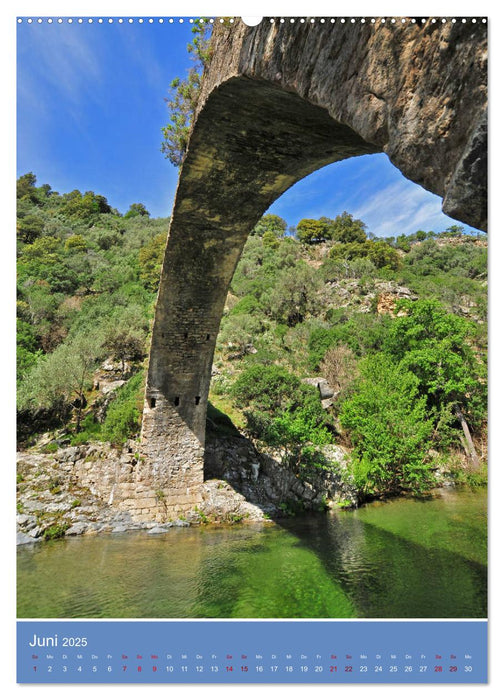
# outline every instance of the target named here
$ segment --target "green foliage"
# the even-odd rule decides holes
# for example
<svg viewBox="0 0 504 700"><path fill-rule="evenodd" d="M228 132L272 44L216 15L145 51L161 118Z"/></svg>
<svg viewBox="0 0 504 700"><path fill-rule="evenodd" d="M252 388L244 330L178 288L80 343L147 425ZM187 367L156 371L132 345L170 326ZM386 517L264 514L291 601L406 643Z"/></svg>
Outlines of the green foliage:
<svg viewBox="0 0 504 700"><path fill-rule="evenodd" d="M17 199L23 199L28 198L36 201L35 190L36 176L31 172L19 177L16 184L16 193Z"/></svg>
<svg viewBox="0 0 504 700"><path fill-rule="evenodd" d="M261 312L261 307L257 299L252 294L248 294L238 301L233 307L229 313L230 316L247 315L252 315Z"/></svg>
<svg viewBox="0 0 504 700"><path fill-rule="evenodd" d="M256 225L250 235L262 237L266 234L271 234L276 238L282 238L285 234L287 227L286 221L277 215L271 214L265 214Z"/></svg>
<svg viewBox="0 0 504 700"><path fill-rule="evenodd" d="M36 214L29 214L24 217L17 220L17 239L23 243L30 244L40 237L44 228L44 220Z"/></svg>
<svg viewBox="0 0 504 700"><path fill-rule="evenodd" d="M456 421L456 409L462 407L467 422L474 427L479 427L486 416L486 392L485 367L470 345L475 326L470 322L447 312L440 303L432 300L414 302L404 301L399 307L408 314L394 320L384 347L396 360L404 370L414 373L419 382L419 391L425 396L434 416L441 420L447 410L453 415L452 421Z"/></svg>
<svg viewBox="0 0 504 700"><path fill-rule="evenodd" d="M263 323L259 317L254 315L250 315L246 313L232 313L222 321L218 342L221 350L229 354L239 357L246 355L250 349L251 350L256 339L264 329Z"/></svg>
<svg viewBox="0 0 504 700"><path fill-rule="evenodd" d="M299 241L305 244L316 244L324 241L330 239L329 227L325 221L305 218L299 221L296 228L296 234Z"/></svg>
<svg viewBox="0 0 504 700"><path fill-rule="evenodd" d="M366 241L366 226L363 221L356 219L350 214L345 211L340 215L336 216L336 217L331 228L331 238L342 243L362 243Z"/></svg>
<svg viewBox="0 0 504 700"><path fill-rule="evenodd" d="M118 391L117 396L108 408L106 417L102 427L102 438L109 441L114 444L122 444L128 439L134 437L138 434L140 429L141 409L143 402L144 380L144 372L140 372L135 375L122 387Z"/></svg>
<svg viewBox="0 0 504 700"><path fill-rule="evenodd" d="M62 538L70 527L70 524L65 522L58 522L60 523L55 523L47 527L44 531L43 535L43 539L47 541Z"/></svg>
<svg viewBox="0 0 504 700"><path fill-rule="evenodd" d="M140 203L134 203L130 205L128 212L124 215L124 219L127 219L138 216L145 216L149 217L150 215L144 204Z"/></svg>
<svg viewBox="0 0 504 700"><path fill-rule="evenodd" d="M273 412L277 410L286 408L290 405L292 397L301 385L300 380L283 368L274 365L266 367L258 366L252 366L243 372L233 386L232 394L238 406L243 407L251 406L260 411Z"/></svg>
<svg viewBox="0 0 504 700"><path fill-rule="evenodd" d="M158 287L166 240L166 233L160 233L151 241L144 246L139 252L140 278L146 289L150 291L156 291Z"/></svg>
<svg viewBox="0 0 504 700"><path fill-rule="evenodd" d="M314 270L300 260L292 269L285 270L278 275L276 284L272 290L267 305L267 309L275 320L290 327L302 322L308 314L313 313L317 310L318 306L317 292L320 287L320 282Z"/></svg>
<svg viewBox="0 0 504 700"><path fill-rule="evenodd" d="M401 265L401 259L397 251L392 248L383 241L375 241L367 240L363 242L338 243L330 250L330 258L334 260L341 260L350 261L361 258L368 258L376 268L388 268L392 270L397 270Z"/></svg>
<svg viewBox="0 0 504 700"><path fill-rule="evenodd" d="M37 361L41 353L37 346L37 340L31 324L18 317L17 322L16 344L17 342L17 380L20 381L27 372Z"/></svg>
<svg viewBox="0 0 504 700"><path fill-rule="evenodd" d="M132 304L117 310L112 314L108 323L105 327L103 343L104 347L113 358L121 361L123 375L125 371L125 362L130 361L140 361L145 355L145 346L148 327L147 321L141 307Z"/></svg>
<svg viewBox="0 0 504 700"><path fill-rule="evenodd" d="M73 402L77 409L77 424L76 429L78 433L82 408L85 403L85 391L90 381L92 371L96 365L97 359L103 356L102 338L90 333L77 335L58 346L54 352L40 358L27 374L20 385L18 393L18 409L35 411L39 409L54 410Z"/></svg>
<svg viewBox="0 0 504 700"><path fill-rule="evenodd" d="M170 122L161 129L164 138L161 146L161 150L173 165L179 166L182 164L186 151L201 87L201 73L210 56L209 41L208 35L211 26L208 19L202 18L192 26L193 39L187 48L194 58L196 63L195 67L191 68L186 79L175 78L170 85L171 94L169 98L165 98L170 114Z"/></svg>
<svg viewBox="0 0 504 700"><path fill-rule="evenodd" d="M318 370L321 362L329 349L339 344L348 346L358 358L377 352L382 349L392 321L389 316L360 315L352 317L347 321L330 328L315 328L310 335L308 342L310 368Z"/></svg>
<svg viewBox="0 0 504 700"><path fill-rule="evenodd" d="M321 406L318 392L314 387L301 383L299 379L282 368L272 365L253 365L242 372L232 389L232 394L238 406L245 408L245 414L248 430L256 437L269 445L282 450L285 464L296 471L308 463L313 466L314 461L312 453L307 449L307 445L322 445L330 442L331 434L327 424L327 417Z"/></svg>
<svg viewBox="0 0 504 700"><path fill-rule="evenodd" d="M343 403L340 415L341 425L348 431L354 447L353 458L353 469L356 486L364 497L378 493L398 493L405 489L420 491L431 484L429 465L425 463L432 431L432 419L428 417L426 399L418 394L419 381L413 373L398 367L391 357L380 353L360 361L360 376L354 394Z"/></svg>
<svg viewBox="0 0 504 700"><path fill-rule="evenodd" d="M99 219L99 215L103 213L110 213L111 209L105 197L98 195L91 191L82 194L79 190L73 190L72 192L63 196L63 202L61 206L61 212L63 216L84 221L90 225Z"/></svg>
<svg viewBox="0 0 504 700"><path fill-rule="evenodd" d="M79 446L94 441L102 441L102 425L96 421L93 414L89 413L83 420L80 427L80 431L73 435L72 436L70 442L72 446Z"/></svg>

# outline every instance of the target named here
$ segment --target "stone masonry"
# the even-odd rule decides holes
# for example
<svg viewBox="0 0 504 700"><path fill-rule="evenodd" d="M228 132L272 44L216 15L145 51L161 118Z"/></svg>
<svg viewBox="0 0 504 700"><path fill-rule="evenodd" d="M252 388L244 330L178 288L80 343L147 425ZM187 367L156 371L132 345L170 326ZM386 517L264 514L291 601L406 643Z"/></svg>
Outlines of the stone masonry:
<svg viewBox="0 0 504 700"><path fill-rule="evenodd" d="M269 206L295 182L325 165L354 156L385 152L406 177L443 197L444 212L481 229L486 227L486 24L392 23L341 24L300 22L282 24L266 18L254 29L236 19L233 25L215 25L212 38L212 58L205 71L199 105L185 160L181 169L157 299L144 408L141 451L145 461L136 467L142 489L124 495L124 506L162 520L195 508L202 500L206 409L214 349L227 290L248 234Z"/></svg>

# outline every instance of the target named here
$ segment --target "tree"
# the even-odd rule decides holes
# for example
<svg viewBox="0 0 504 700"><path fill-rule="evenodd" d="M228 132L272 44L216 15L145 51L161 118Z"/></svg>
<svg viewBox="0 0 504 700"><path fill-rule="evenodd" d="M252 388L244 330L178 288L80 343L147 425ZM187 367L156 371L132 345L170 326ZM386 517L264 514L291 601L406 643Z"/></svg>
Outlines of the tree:
<svg viewBox="0 0 504 700"><path fill-rule="evenodd" d="M258 222L251 233L251 235L263 236L265 233L269 232L273 233L276 237L281 238L285 235L287 225L286 221L277 215L271 214L265 214Z"/></svg>
<svg viewBox="0 0 504 700"><path fill-rule="evenodd" d="M316 294L320 285L319 281L314 270L301 261L293 269L287 269L280 273L269 298L269 308L272 315L278 322L285 323L291 327L303 321L307 314L316 311L318 304Z"/></svg>
<svg viewBox="0 0 504 700"><path fill-rule="evenodd" d="M366 239L366 226L363 221L356 219L350 214L345 211L335 218L331 231L331 236L333 239L342 243L363 243Z"/></svg>
<svg viewBox="0 0 504 700"><path fill-rule="evenodd" d="M447 228L445 232L443 232L442 236L460 237L464 235L464 227L460 225L454 224Z"/></svg>
<svg viewBox="0 0 504 700"><path fill-rule="evenodd" d="M16 193L17 199L24 199L22 198L34 199L35 195L35 191L36 177L31 171L21 176L17 179L16 186Z"/></svg>
<svg viewBox="0 0 504 700"><path fill-rule="evenodd" d="M161 146L161 150L173 165L180 167L184 159L193 122L201 87L201 73L210 56L208 35L211 25L208 19L202 18L192 26L193 41L186 47L197 64L189 70L187 78L182 80L178 77L174 79L170 85L171 97L165 98L170 114L170 122L161 129L164 139Z"/></svg>
<svg viewBox="0 0 504 700"><path fill-rule="evenodd" d="M52 410L59 406L72 402L76 410L76 423L75 432L79 432L83 407L86 401L85 396L85 389L90 381L92 372L96 365L97 359L103 356L103 340L98 334L88 333L82 333L58 346L54 352L41 358L22 381L18 395L18 409L23 410L34 410L41 408Z"/></svg>
<svg viewBox="0 0 504 700"><path fill-rule="evenodd" d="M440 303L433 300L414 301L400 301L399 310L407 314L394 320L384 346L400 367L418 377L418 391L426 397L427 405L435 419L447 434L439 438L450 439L449 424L458 421L463 429L468 451L473 464L477 467L477 460L469 429L479 427L486 413L486 386L483 363L479 361L471 345L471 337L474 333L473 323L446 311Z"/></svg>
<svg viewBox="0 0 504 700"><path fill-rule="evenodd" d="M85 238L79 234L75 234L66 239L65 244L65 248L67 251L78 252L86 252L87 248L87 244Z"/></svg>
<svg viewBox="0 0 504 700"><path fill-rule="evenodd" d="M307 444L320 445L330 442L331 435L327 426L327 416L321 405L319 393L315 387L304 384L294 375L284 369L274 365L253 365L244 371L232 387L232 395L238 406L244 408L248 428L253 435L268 444L282 449L284 462L296 471L300 468L302 460L307 461Z"/></svg>
<svg viewBox="0 0 504 700"><path fill-rule="evenodd" d="M32 243L41 236L44 228L44 219L36 214L29 214L21 218L17 219L16 227L17 229L17 238L22 242L28 244Z"/></svg>
<svg viewBox="0 0 504 700"><path fill-rule="evenodd" d="M166 241L166 233L160 233L142 248L139 252L140 278L146 289L153 292L158 289L161 269Z"/></svg>
<svg viewBox="0 0 504 700"><path fill-rule="evenodd" d="M104 334L103 347L115 359L120 360L121 364L121 372L124 377L126 362L140 360L145 356L145 345L148 328L148 324L139 306L131 306L124 308L113 316L105 327Z"/></svg>
<svg viewBox="0 0 504 700"><path fill-rule="evenodd" d="M372 241L367 240L363 242L358 242L338 243L332 247L329 253L330 259L337 260L353 260L361 258L367 258L374 264L376 268L383 268L387 267L393 270L397 270L401 264L401 259L397 251L381 240Z"/></svg>
<svg viewBox="0 0 504 700"><path fill-rule="evenodd" d="M401 265L401 259L397 251L392 248L382 241L381 240L370 242L368 256L369 258L377 268L388 268L392 270L398 270Z"/></svg>
<svg viewBox="0 0 504 700"><path fill-rule="evenodd" d="M328 225L325 221L305 218L299 221L296 230L297 239L302 243L309 244L309 245L319 243L329 239L329 234Z"/></svg>
<svg viewBox="0 0 504 700"><path fill-rule="evenodd" d="M419 379L412 373L397 365L392 357L382 352L362 360L359 366L360 376L351 397L343 403L340 415L341 426L347 430L354 448L353 455L353 467L356 485L364 498L377 493L397 494L404 490L420 491L431 483L429 465L424 462L429 448L433 422L427 412L426 397L419 396Z"/></svg>
<svg viewBox="0 0 504 700"><path fill-rule="evenodd" d="M91 191L86 191L83 196L79 190L75 190L63 196L63 202L61 206L61 214L74 220L81 220L85 222L89 225L98 220L100 215L104 213L110 213L112 210L105 197L101 195L98 195Z"/></svg>
<svg viewBox="0 0 504 700"><path fill-rule="evenodd" d="M128 212L122 218L127 219L138 216L145 216L149 217L150 215L144 204L140 203L134 203L130 205Z"/></svg>

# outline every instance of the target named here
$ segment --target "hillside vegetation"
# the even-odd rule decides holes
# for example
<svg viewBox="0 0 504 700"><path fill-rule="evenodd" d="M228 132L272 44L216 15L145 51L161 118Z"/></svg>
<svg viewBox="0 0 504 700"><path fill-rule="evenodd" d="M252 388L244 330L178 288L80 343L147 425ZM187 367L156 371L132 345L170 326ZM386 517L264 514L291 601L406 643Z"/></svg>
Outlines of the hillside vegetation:
<svg viewBox="0 0 504 700"><path fill-rule="evenodd" d="M365 224L344 211L334 218L302 219L293 230L277 215L264 216L249 237L231 285L214 358L209 427L215 437L229 430L229 419L266 449L281 451L283 463L299 474L330 467L324 457L324 445L339 444L348 448L352 473L362 499L407 491L417 493L433 485L440 466L458 479L480 480L485 457L486 405L486 239L455 226L440 234L423 231L381 240L366 232ZM24 445L35 445L44 432L44 450L101 439L118 445L139 432L148 337L169 219L151 219L143 204L135 203L124 216L109 206L106 198L93 192L58 194L47 185L38 187L33 173L18 179L18 435ZM111 368L118 387L104 398L99 379L104 367Z"/></svg>

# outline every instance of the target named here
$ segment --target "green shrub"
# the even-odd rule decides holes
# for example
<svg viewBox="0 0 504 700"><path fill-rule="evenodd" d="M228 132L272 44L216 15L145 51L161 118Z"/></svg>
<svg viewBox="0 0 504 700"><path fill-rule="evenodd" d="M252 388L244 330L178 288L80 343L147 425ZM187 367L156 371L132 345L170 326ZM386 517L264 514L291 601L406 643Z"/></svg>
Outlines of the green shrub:
<svg viewBox="0 0 504 700"><path fill-rule="evenodd" d="M70 527L70 523L55 523L46 528L43 534L43 540L52 540L62 538Z"/></svg>
<svg viewBox="0 0 504 700"><path fill-rule="evenodd" d="M40 451L45 454L49 454L54 453L58 450L59 446L58 446L57 442L53 441L41 447Z"/></svg>
<svg viewBox="0 0 504 700"><path fill-rule="evenodd" d="M109 406L105 420L102 427L102 438L109 441L114 444L122 444L128 439L133 437L138 434L140 428L141 412L141 408L143 397L143 381L144 377L143 372L139 372L130 379L124 386L119 389L116 399Z"/></svg>
<svg viewBox="0 0 504 700"><path fill-rule="evenodd" d="M347 430L354 448L352 456L352 465L355 482L361 496L365 497L379 493L399 493L404 490L418 492L431 485L431 470L425 459L429 449L433 423L426 410L426 398L418 395L419 381L415 375L398 366L390 356L380 353L360 362L361 375L354 394L342 404L340 419L343 428Z"/></svg>

